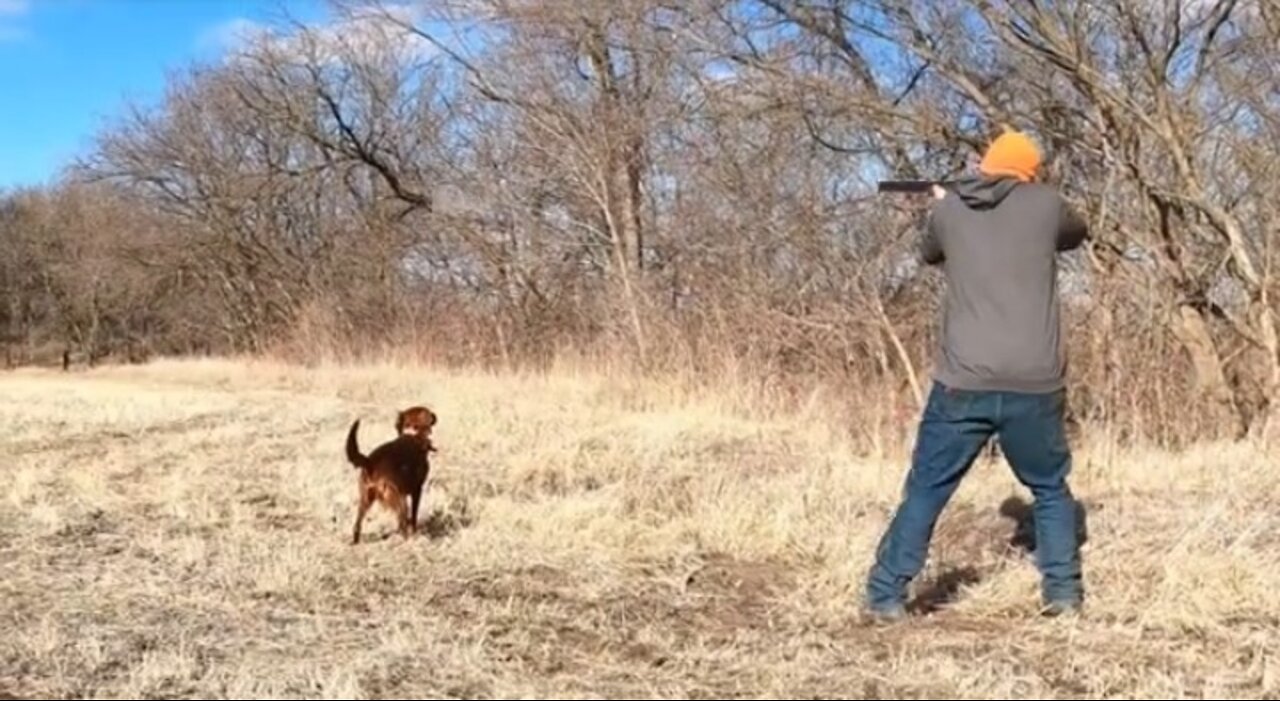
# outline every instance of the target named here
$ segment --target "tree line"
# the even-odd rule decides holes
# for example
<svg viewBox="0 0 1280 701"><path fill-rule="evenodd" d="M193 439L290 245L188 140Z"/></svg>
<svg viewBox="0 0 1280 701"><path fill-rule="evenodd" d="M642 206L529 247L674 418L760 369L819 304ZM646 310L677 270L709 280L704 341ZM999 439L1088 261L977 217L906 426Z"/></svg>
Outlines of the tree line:
<svg viewBox="0 0 1280 701"><path fill-rule="evenodd" d="M1118 0L1104 4L991 0L432 0L416 4L340 1L323 23L286 21L245 34L219 61L182 67L156 104L126 107L54 185L6 192L0 200L0 331L10 365L44 361L68 349L92 360L200 353L270 353L355 359L406 350L437 361L536 366L568 355L610 360L640 370L754 377L782 392L818 386L848 393L851 424L874 422L917 400L928 380L940 279L913 258L924 201L874 193L877 178L949 178L968 170L1002 124L1032 132L1047 154L1047 175L1087 217L1093 234L1085 250L1064 258L1074 413L1122 438L1168 443L1255 431L1266 424L1280 380L1275 247L1280 235L1280 0Z"/></svg>

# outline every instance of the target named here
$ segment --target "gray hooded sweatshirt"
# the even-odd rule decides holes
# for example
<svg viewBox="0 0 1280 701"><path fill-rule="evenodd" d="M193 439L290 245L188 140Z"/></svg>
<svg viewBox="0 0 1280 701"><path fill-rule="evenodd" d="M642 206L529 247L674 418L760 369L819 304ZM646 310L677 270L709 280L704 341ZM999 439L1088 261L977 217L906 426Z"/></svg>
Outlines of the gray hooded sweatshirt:
<svg viewBox="0 0 1280 701"><path fill-rule="evenodd" d="M1061 328L1056 253L1077 248L1087 236L1087 224L1052 187L1038 183L1023 183L1013 179L972 177L957 182L931 212L921 244L921 255L926 264L943 266L948 283L934 380L955 389L1044 393L1057 391L1065 386L1066 358Z"/></svg>

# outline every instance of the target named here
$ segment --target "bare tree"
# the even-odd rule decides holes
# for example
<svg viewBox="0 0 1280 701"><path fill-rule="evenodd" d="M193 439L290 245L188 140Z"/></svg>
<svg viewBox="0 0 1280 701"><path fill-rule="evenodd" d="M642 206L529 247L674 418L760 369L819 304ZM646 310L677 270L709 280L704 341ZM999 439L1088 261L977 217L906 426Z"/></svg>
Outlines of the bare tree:
<svg viewBox="0 0 1280 701"><path fill-rule="evenodd" d="M1266 2L1124 0L1108 4L815 0L623 1L436 0L414 4L345 0L325 22L284 24L251 39L221 62L176 76L161 107L127 112L63 190L12 195L1 201L3 324L12 348L47 338L85 348L118 347L122 338L145 338L164 348L367 352L403 344L449 359L543 362L563 352L624 357L639 367L752 373L779 396L833 386L875 401L850 402L849 423L870 443L923 391L932 357L939 277L914 261L922 204L874 195L878 177L951 177L972 166L991 136L1006 126L1030 130L1046 148L1048 176L1089 216L1093 236L1087 251L1064 259L1075 412L1117 434L1166 442L1266 427L1280 379L1275 314L1280 124L1273 50L1280 38L1280 7Z"/></svg>

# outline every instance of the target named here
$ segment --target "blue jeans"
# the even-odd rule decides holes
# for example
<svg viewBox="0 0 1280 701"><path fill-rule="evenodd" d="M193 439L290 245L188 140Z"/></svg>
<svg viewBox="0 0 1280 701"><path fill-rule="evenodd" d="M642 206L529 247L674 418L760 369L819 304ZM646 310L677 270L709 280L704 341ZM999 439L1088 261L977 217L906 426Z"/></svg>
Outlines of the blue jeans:
<svg viewBox="0 0 1280 701"><path fill-rule="evenodd" d="M1036 536L1036 562L1042 576L1042 594L1045 604L1079 604L1083 596L1082 571L1078 545L1075 502L1066 481L1073 462L1065 434L1065 393L1033 394L956 390L934 383L924 411L903 498L880 544L867 583L867 603L873 610L890 610L904 605L907 586L922 571L938 517L991 435L998 435L1002 451L1018 480L1033 493Z"/></svg>

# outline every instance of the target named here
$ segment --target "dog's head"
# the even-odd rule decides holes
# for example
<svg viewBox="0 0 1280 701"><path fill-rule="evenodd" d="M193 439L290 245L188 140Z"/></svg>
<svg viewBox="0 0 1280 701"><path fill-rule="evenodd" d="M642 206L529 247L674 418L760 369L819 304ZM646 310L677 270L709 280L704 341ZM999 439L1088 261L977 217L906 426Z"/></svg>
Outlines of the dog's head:
<svg viewBox="0 0 1280 701"><path fill-rule="evenodd" d="M401 435L412 434L425 439L429 437L432 429L438 420L436 414L424 406L414 406L398 412L396 422L396 432Z"/></svg>

